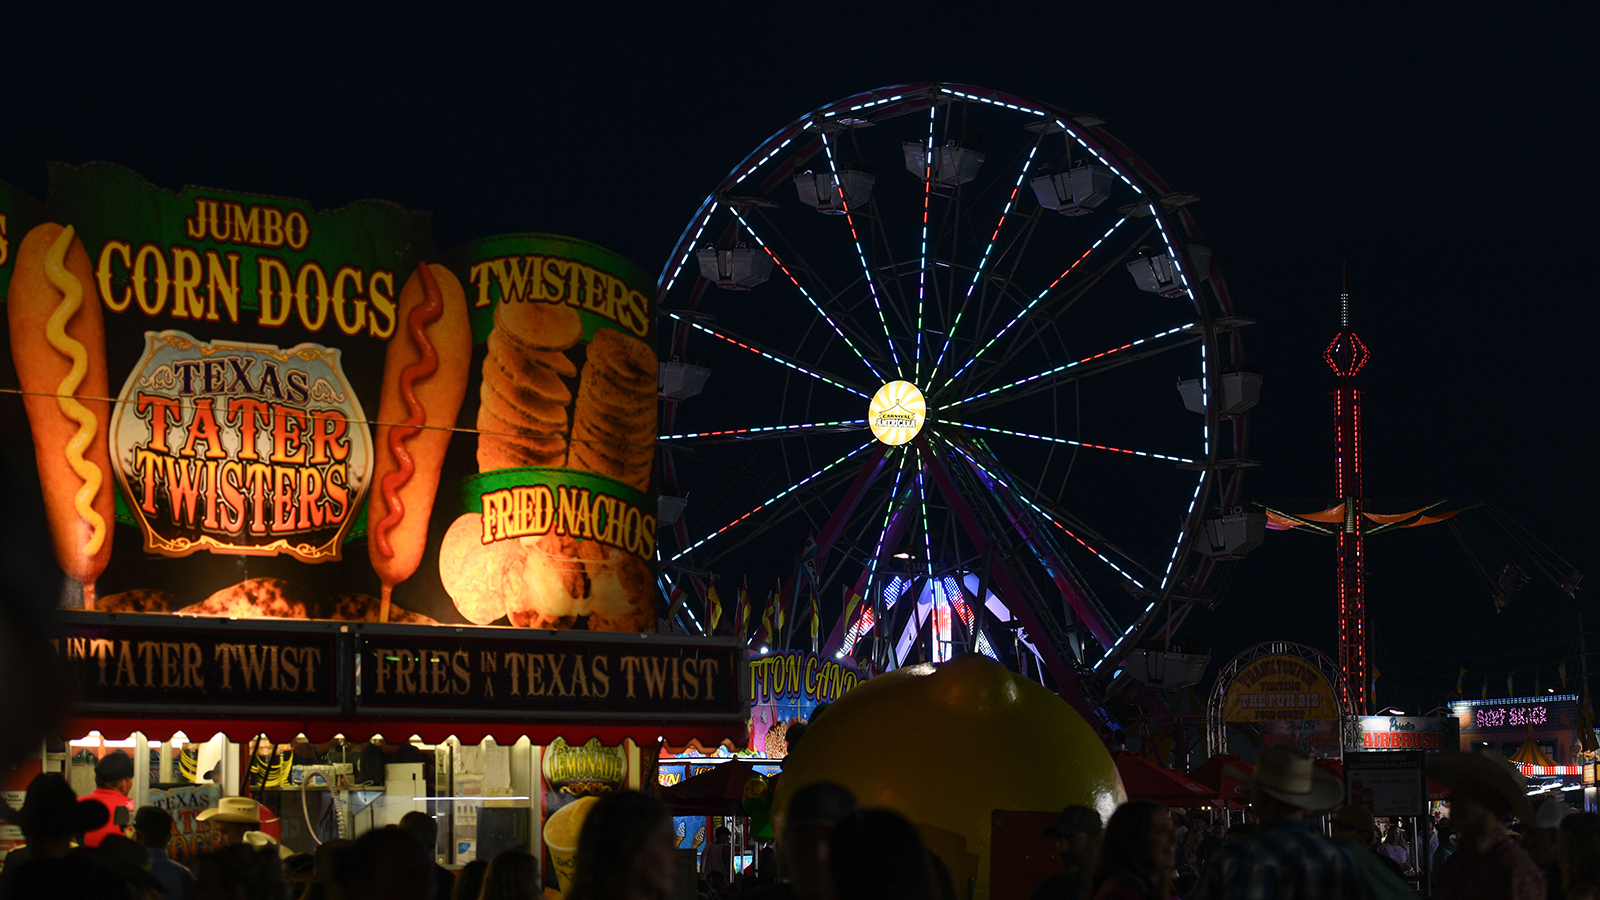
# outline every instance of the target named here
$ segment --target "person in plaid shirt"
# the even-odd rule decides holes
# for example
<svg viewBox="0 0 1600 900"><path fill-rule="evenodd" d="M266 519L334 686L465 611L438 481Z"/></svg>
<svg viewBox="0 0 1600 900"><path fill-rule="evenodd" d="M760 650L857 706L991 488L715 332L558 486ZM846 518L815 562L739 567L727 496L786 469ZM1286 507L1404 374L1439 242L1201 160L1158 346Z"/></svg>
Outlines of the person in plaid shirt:
<svg viewBox="0 0 1600 900"><path fill-rule="evenodd" d="M1365 900L1366 892L1355 864L1344 849L1308 829L1306 815L1338 806L1343 798L1343 786L1335 777L1316 770L1311 757L1299 751L1281 747L1262 748L1253 777L1235 769L1225 771L1225 776L1251 782L1252 803L1261 825L1254 835L1216 851L1190 900Z"/></svg>

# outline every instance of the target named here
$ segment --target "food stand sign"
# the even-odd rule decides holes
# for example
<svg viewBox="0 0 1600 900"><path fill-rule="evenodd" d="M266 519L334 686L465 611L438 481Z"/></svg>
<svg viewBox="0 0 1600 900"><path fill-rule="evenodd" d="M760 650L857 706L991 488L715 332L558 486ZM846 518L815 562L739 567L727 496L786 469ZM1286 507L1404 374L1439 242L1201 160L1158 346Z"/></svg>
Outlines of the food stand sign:
<svg viewBox="0 0 1600 900"><path fill-rule="evenodd" d="M1325 676L1306 660L1291 655L1272 655L1259 658L1241 667L1230 684L1223 702L1223 722L1307 721L1339 721L1339 712L1333 687Z"/></svg>
<svg viewBox="0 0 1600 900"><path fill-rule="evenodd" d="M654 636L579 640L557 633L534 640L503 638L499 632L457 628L434 636L373 626L364 628L357 639L358 710L377 712L464 711L526 718L546 713L582 713L586 719L611 715L636 717L643 712L661 720L686 715L744 717L741 671L745 653L731 641L692 641Z"/></svg>
<svg viewBox="0 0 1600 900"><path fill-rule="evenodd" d="M226 711L247 707L291 707L298 711L336 713L341 699L337 626L217 627L198 620L192 627L141 627L104 616L84 616L65 621L62 635L52 642L77 694L80 711L139 708L149 711L177 709Z"/></svg>
<svg viewBox="0 0 1600 900"><path fill-rule="evenodd" d="M1262 745L1292 747L1316 758L1338 758L1341 753L1341 742L1337 720L1268 720L1259 722Z"/></svg>
<svg viewBox="0 0 1600 900"><path fill-rule="evenodd" d="M50 195L43 205L0 183L0 289L6 300L6 355L0 377L10 422L5 448L37 470L55 559L66 576L62 606L97 611L640 632L656 625L654 465L657 399L653 279L615 254L579 240L534 234L492 237L436 254L428 215L376 200L323 212L302 201L195 187L168 192L115 165L52 166Z"/></svg>
<svg viewBox="0 0 1600 900"><path fill-rule="evenodd" d="M1415 749L1435 752L1456 749L1458 744L1457 723L1454 718L1436 717L1364 716L1357 718L1356 726L1351 732L1351 750L1390 750Z"/></svg>
<svg viewBox="0 0 1600 900"><path fill-rule="evenodd" d="M787 731L791 726L808 721L818 704L835 702L865 678L858 670L835 659L803 651L779 651L750 657L750 748L769 758L782 758L788 754Z"/></svg>

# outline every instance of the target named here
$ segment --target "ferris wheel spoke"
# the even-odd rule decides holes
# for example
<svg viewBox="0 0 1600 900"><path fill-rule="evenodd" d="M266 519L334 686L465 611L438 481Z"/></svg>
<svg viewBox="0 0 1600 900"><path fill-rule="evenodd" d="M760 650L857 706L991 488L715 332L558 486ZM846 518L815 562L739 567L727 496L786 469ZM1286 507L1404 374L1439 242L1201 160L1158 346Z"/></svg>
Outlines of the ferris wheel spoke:
<svg viewBox="0 0 1600 900"><path fill-rule="evenodd" d="M1188 529L1189 522L1193 517L1206 486L1209 473L1202 468L1188 508L1183 519L1184 524L1180 529L1177 537L1163 577L1162 590L1166 591L1169 586L1181 555Z"/></svg>
<svg viewBox="0 0 1600 900"><path fill-rule="evenodd" d="M1011 214L1021 187L1025 180L1043 139L1043 131L1030 149L1021 167L1015 182L990 235L984 250L974 270L959 307L954 321L946 333L943 345L933 367L935 373L942 366L968 305L974 294L992 256L1007 218Z"/></svg>
<svg viewBox="0 0 1600 900"><path fill-rule="evenodd" d="M675 561L765 509L831 470L872 446L874 441L870 440L784 489L746 513L738 517L686 547L671 557L667 561Z"/></svg>
<svg viewBox="0 0 1600 900"><path fill-rule="evenodd" d="M933 103L929 108L928 134L924 149L924 184L920 239L916 328L916 349L915 380L921 384L921 372L925 321L924 317L929 265L929 238L932 189L932 164L938 105Z"/></svg>
<svg viewBox="0 0 1600 900"><path fill-rule="evenodd" d="M764 426L666 435L658 436L657 441L681 441L704 438L750 438L795 436L800 434L831 433L848 430L861 430L852 426L865 426L868 420L862 419L800 424Z"/></svg>
<svg viewBox="0 0 1600 900"><path fill-rule="evenodd" d="M866 258L854 217L842 186L832 143L824 131L822 138L835 188L839 195L840 205L868 286L870 295L884 333L884 337L897 373L904 375L899 354L888 325L883 306L883 300L879 295L877 281Z"/></svg>
<svg viewBox="0 0 1600 900"><path fill-rule="evenodd" d="M834 472L814 483L810 497L798 501L747 529L743 529L739 537L706 556L701 565L708 566L758 539L764 534L792 519L803 516L810 520L813 509L820 505L826 508L826 503L823 498L828 493L847 484L855 475L850 469Z"/></svg>
<svg viewBox="0 0 1600 900"><path fill-rule="evenodd" d="M1041 339L1046 327L1054 328L1065 315L1072 310L1077 303L1104 278L1120 265L1121 256L1107 256L1103 265L1096 268L1086 269L1071 289L1052 299L1047 311L1042 310L1028 320L1033 327L1016 335L997 359L990 359L988 374L980 377L977 372L967 377L969 381L975 380L981 385L991 379L1037 340ZM1131 242L1138 245L1156 230L1153 224Z"/></svg>
<svg viewBox="0 0 1600 900"><path fill-rule="evenodd" d="M866 585L862 596L870 596L873 584L877 574L878 565L883 553L886 539L890 531L891 521L896 510L900 505L900 487L905 471L907 461L911 458L911 453L902 453L897 467L894 481L889 493L884 512L883 519L872 555L868 561L868 571Z"/></svg>
<svg viewBox="0 0 1600 900"><path fill-rule="evenodd" d="M1144 582L1128 570L1136 570L1143 573L1146 580L1153 582L1159 577L1131 555L1105 538L1096 530L1060 510L1049 508L1030 498L1019 488L1017 479L991 456L987 457L987 462L981 462L965 448L951 444L969 463L991 479L1005 484L1013 496L1139 589L1146 590ZM1123 560L1121 565L1110 558L1108 552Z"/></svg>
<svg viewBox="0 0 1600 900"><path fill-rule="evenodd" d="M782 243L784 267L795 281L803 279L811 283L813 293L822 296L818 304L833 311L829 314L837 324L857 346L872 347L875 338L858 324L854 316L857 308L871 302L864 294L855 304L846 299L864 278L859 276L841 289L836 289L825 280L820 273L768 215L764 209L756 207L755 212L761 219L764 229L776 234L776 243ZM880 353L876 358L880 365L888 360ZM769 254L775 254L776 250L768 246Z"/></svg>
<svg viewBox="0 0 1600 900"><path fill-rule="evenodd" d="M746 231L769 256L777 267L781 270L802 296L840 338L850 350L873 374L880 381L888 380L871 360L844 331L800 282L794 273L777 255L771 246L758 235L748 221L738 210L730 207L730 211Z"/></svg>
<svg viewBox="0 0 1600 900"><path fill-rule="evenodd" d="M1192 334L1198 324L1187 323L1052 368L952 402L939 408L948 410L974 403L979 403L969 409L979 409L1022 396L1060 381L1075 378L1102 371L1124 360L1133 361L1193 343L1201 338ZM1191 333L1189 338L1138 353L1131 353L1134 349L1175 335ZM1026 385L1032 386L1026 391L1000 399L995 396ZM986 403L977 402L992 397L997 398Z"/></svg>
<svg viewBox="0 0 1600 900"><path fill-rule="evenodd" d="M958 426L992 433L1001 434L1089 449L1113 452L1121 454L1182 464L1192 464L1197 461L1190 458L1153 452L1127 449L1112 446L1079 441L1065 438L979 425L968 422L955 422Z"/></svg>
<svg viewBox="0 0 1600 900"><path fill-rule="evenodd" d="M1085 261L1129 219L1125 215L1114 224L1079 257L1070 264L1055 280L1028 303L992 337L963 363L940 388L935 389L935 394L952 384L1012 328L1048 297L1054 289Z"/></svg>
<svg viewBox="0 0 1600 900"><path fill-rule="evenodd" d="M675 311L663 310L662 314L694 329L710 335L813 378L861 397L870 399L870 395L862 389L836 377L799 364L753 342L733 335L729 332L713 328Z"/></svg>

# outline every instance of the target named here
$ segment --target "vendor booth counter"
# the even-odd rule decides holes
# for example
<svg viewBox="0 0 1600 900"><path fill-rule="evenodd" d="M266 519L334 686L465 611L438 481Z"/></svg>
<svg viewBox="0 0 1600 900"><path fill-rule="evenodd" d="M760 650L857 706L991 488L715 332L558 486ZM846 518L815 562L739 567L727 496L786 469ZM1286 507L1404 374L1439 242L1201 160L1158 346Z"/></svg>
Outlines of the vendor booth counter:
<svg viewBox="0 0 1600 900"><path fill-rule="evenodd" d="M264 804L262 830L293 852L311 852L322 842L394 823L411 810L430 814L439 825L438 862L454 867L514 845L525 847L543 861L546 885L571 858L576 832L559 812L578 798L658 783L658 747L746 741L749 697L747 652L732 639L329 622L199 619L186 617L81 613L73 615L56 647L65 677L73 682L80 701L60 732L67 740L50 744L7 778L6 790L21 791L38 771L63 771L81 794L93 789L94 761L119 748L135 758L135 802L166 807L178 822L177 858L205 850L213 836L196 815L223 796L250 796Z"/></svg>

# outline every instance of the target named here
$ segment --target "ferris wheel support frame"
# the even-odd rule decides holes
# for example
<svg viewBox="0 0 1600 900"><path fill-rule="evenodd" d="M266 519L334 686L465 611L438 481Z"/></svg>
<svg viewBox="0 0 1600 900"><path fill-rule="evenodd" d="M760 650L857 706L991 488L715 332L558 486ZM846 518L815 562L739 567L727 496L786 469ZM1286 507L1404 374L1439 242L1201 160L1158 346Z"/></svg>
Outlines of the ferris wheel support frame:
<svg viewBox="0 0 1600 900"><path fill-rule="evenodd" d="M1012 599L1006 606L1034 638L1034 644L1056 683L1059 694L1099 731L1107 730L1094 706L1090 705L1086 676L1063 658L1031 605L1024 601L1024 593L1004 558L990 558L990 575L1002 595ZM931 451L925 439L918 439L918 450L924 466L972 542L981 547L987 543L987 536L969 504L956 488L942 462Z"/></svg>

